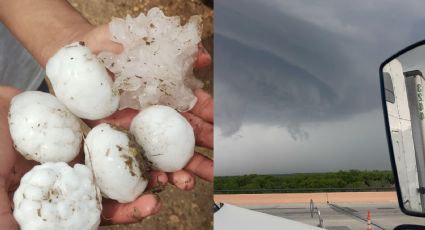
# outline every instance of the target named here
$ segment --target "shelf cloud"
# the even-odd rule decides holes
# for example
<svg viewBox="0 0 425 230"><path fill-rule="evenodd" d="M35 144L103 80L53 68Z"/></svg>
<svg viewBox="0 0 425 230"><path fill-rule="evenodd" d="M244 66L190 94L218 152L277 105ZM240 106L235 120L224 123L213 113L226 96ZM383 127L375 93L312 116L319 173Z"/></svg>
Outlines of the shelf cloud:
<svg viewBox="0 0 425 230"><path fill-rule="evenodd" d="M367 1L342 2L337 0L303 1L298 0L284 1L271 0L263 1L248 0L243 2L222 0L216 1L215 12L215 128L215 171L217 175L232 175L256 173L267 174L322 171L345 169L390 169L380 97L378 70L380 63L397 51L412 43L425 38L425 31L420 29L425 25L425 14L420 10L425 8L425 1Z"/></svg>

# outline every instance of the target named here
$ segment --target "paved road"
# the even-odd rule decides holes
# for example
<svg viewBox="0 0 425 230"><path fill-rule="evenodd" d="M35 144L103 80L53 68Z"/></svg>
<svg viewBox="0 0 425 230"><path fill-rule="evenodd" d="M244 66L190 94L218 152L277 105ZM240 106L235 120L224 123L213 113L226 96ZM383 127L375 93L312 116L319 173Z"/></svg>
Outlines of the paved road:
<svg viewBox="0 0 425 230"><path fill-rule="evenodd" d="M385 203L341 203L337 204L337 208L333 208L325 203L316 204L320 211L326 228L332 230L364 230L367 226L366 222L354 216L358 216L365 219L367 216L367 211L370 210L372 215L372 223L376 224L381 227L372 226L372 229L391 229L400 224L420 224L425 225L425 218L420 218L407 216L402 213L395 202L387 202ZM243 207L277 216L286 218L313 225L317 225L319 222L317 216L311 218L308 203L290 203L292 204L266 205L243 205ZM343 210L337 209L339 208L343 208Z"/></svg>

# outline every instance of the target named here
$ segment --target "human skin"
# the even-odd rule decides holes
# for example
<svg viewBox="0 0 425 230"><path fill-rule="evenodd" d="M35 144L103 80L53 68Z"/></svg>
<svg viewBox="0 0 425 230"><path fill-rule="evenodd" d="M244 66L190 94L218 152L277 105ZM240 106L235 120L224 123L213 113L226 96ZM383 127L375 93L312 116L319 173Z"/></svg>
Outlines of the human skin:
<svg viewBox="0 0 425 230"><path fill-rule="evenodd" d="M44 68L48 59L59 49L65 45L77 41L84 41L94 54L103 51L118 53L122 51L122 46L110 40L110 34L107 25L95 27L90 24L64 0L16 0L12 1L0 0L0 19L8 28L29 51ZM14 150L7 124L7 115L11 98L20 91L12 88L0 86L0 141L0 191L0 229L19 229L12 215L10 199L18 185L21 178L36 162L26 160ZM102 224L131 223L158 212L160 207L160 203L155 195L145 194L130 204L120 204L115 201L104 199L103 203ZM192 189L194 185L194 175L209 181L213 181L213 161L199 154L196 153L184 169L174 173L154 172L149 187L170 182L179 188L187 190ZM213 148L213 98L202 90L198 90L194 93L198 98L198 102L192 110L183 114L194 128L197 145ZM101 121L127 128L138 111L131 110L122 110ZM211 63L211 56L200 46L198 57L194 67L199 68L207 66ZM90 121L89 125L95 125L100 121Z"/></svg>
<svg viewBox="0 0 425 230"><path fill-rule="evenodd" d="M7 116L11 99L21 91L13 88L0 86L0 138L3 142L0 142L0 229L18 229L11 210L13 193L19 185L20 178L38 162L25 159L13 149L13 145L8 128ZM132 203L126 204L121 204L113 200L103 199L103 203L102 224L130 223L135 222L147 216L152 215L159 211L160 204L155 195L149 194L144 194ZM187 190L193 188L194 182L193 174L209 181L213 180L213 162L196 152L194 156L184 169L173 173L153 172L151 181L149 183L148 188L161 184L167 183L168 180L179 188ZM213 140L212 129L212 120L213 102L211 96L201 90L195 92L198 102L192 110L183 114L188 120L194 128L196 140L198 145L206 147L212 147ZM128 128L133 118L138 112L134 110L123 110L111 116L99 121L91 121L88 125L92 126L101 122L105 122ZM80 158L73 161L71 164L83 161Z"/></svg>

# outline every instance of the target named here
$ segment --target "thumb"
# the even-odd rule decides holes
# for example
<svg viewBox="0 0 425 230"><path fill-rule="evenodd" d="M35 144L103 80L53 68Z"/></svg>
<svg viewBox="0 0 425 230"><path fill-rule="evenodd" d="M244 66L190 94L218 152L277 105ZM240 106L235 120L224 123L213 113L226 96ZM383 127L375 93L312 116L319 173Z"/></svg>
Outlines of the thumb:
<svg viewBox="0 0 425 230"><path fill-rule="evenodd" d="M129 129L131 123L133 119L138 113L139 111L132 109L122 109L124 110L119 110L110 116L99 120L84 120L89 127L93 127L97 125L102 123L106 123L114 125L122 128Z"/></svg>
<svg viewBox="0 0 425 230"><path fill-rule="evenodd" d="M197 60L195 61L194 66L196 69L200 69L205 68L211 64L212 60L211 56L201 43L198 46Z"/></svg>
<svg viewBox="0 0 425 230"><path fill-rule="evenodd" d="M18 224L16 222L12 214L11 206L10 203L8 195L5 188L1 186L0 191L0 229L1 229L19 230Z"/></svg>
<svg viewBox="0 0 425 230"><path fill-rule="evenodd" d="M83 39L86 44L90 49L93 53L97 54L100 52L104 51L111 52L117 54L122 52L123 50L123 46L119 43L115 42L111 40L111 34L109 30L109 26L108 24L104 24L95 28L86 34Z"/></svg>

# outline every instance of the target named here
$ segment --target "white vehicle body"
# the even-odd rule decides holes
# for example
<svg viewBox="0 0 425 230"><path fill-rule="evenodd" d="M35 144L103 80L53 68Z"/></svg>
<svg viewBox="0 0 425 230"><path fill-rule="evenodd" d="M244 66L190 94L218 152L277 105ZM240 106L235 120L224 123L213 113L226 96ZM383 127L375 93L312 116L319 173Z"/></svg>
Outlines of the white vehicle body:
<svg viewBox="0 0 425 230"><path fill-rule="evenodd" d="M305 224L298 222L275 216L259 212L254 211L228 204L224 204L219 210L215 212L214 217L214 229L221 230L232 230L236 229L253 230L263 229L272 230L292 229L301 230L320 230L321 228Z"/></svg>

